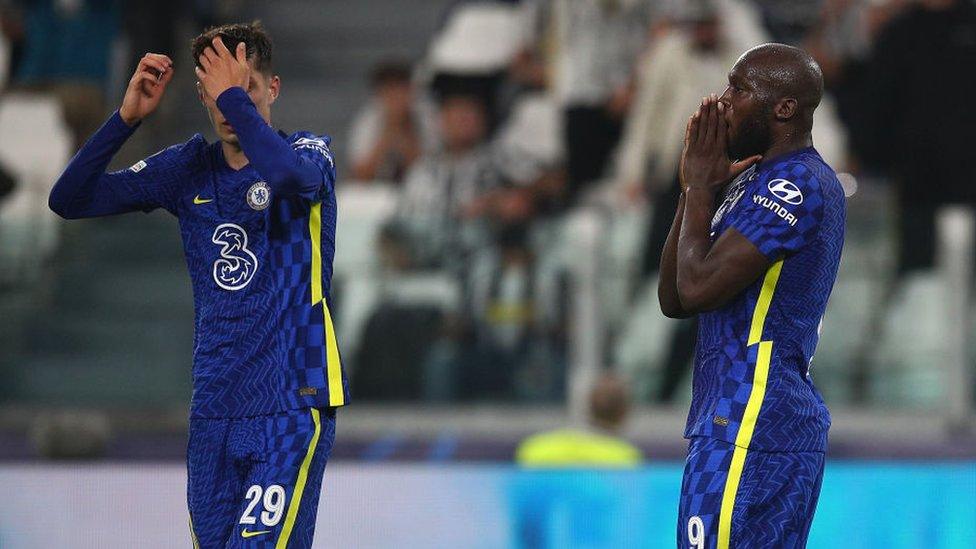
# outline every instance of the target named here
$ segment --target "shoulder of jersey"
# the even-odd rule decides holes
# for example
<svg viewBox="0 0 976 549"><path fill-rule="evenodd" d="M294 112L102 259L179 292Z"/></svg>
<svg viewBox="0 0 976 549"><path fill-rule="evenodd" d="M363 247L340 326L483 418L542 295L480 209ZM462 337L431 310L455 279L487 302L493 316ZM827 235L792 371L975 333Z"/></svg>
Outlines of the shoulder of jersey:
<svg viewBox="0 0 976 549"><path fill-rule="evenodd" d="M290 135L287 140L295 150L305 150L320 154L325 157L334 168L334 162L332 152L330 148L331 137L327 135L318 135L310 132L300 131Z"/></svg>
<svg viewBox="0 0 976 549"><path fill-rule="evenodd" d="M317 134L306 131L299 131L291 134L287 137L287 141L295 147L302 145L315 145L328 148L331 143L331 136L324 134Z"/></svg>

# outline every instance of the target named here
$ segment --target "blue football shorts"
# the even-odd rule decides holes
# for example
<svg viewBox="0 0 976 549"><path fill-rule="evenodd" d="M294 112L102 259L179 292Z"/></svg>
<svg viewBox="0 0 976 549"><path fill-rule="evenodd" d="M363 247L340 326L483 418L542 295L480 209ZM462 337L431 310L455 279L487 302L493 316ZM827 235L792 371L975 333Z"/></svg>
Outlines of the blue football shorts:
<svg viewBox="0 0 976 549"><path fill-rule="evenodd" d="M769 452L740 448L727 442L707 437L691 438L681 489L677 535L677 548L706 549L789 549L805 547L821 488L825 462L824 452Z"/></svg>
<svg viewBox="0 0 976 549"><path fill-rule="evenodd" d="M335 438L335 409L302 408L265 416L219 419L191 419L187 455L190 526L193 547L204 549L229 548L311 548L322 478Z"/></svg>

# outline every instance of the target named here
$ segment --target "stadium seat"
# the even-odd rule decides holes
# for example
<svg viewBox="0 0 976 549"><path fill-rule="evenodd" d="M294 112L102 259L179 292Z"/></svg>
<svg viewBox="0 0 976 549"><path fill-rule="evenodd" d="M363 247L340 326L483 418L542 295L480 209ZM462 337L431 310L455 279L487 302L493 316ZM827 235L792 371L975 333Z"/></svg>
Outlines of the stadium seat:
<svg viewBox="0 0 976 549"><path fill-rule="evenodd" d="M57 218L47 207L48 194L59 173L70 157L71 137L63 122L61 109L55 96L16 93L4 95L0 102L0 161L15 175L18 187L0 207L0 280L9 283L32 278L44 259L53 252L57 244Z"/></svg>

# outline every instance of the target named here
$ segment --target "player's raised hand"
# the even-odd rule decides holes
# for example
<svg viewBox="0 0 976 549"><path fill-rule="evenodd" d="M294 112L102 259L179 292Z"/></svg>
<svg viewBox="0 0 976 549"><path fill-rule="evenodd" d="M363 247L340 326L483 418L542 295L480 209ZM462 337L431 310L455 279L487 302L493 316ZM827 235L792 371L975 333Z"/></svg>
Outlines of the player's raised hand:
<svg viewBox="0 0 976 549"><path fill-rule="evenodd" d="M751 165L762 158L758 155L733 163L728 159L727 146L727 123L725 119L725 105L718 100L717 95L713 94L704 98L698 110L689 121L686 131L685 145L680 166L680 178L683 189L701 188L716 192Z"/></svg>
<svg viewBox="0 0 976 549"><path fill-rule="evenodd" d="M124 122L130 126L134 125L149 115L157 108L167 86L171 80L174 72L172 60L167 55L152 53L147 53L139 62L135 71L128 84L119 113Z"/></svg>
<svg viewBox="0 0 976 549"><path fill-rule="evenodd" d="M221 37L217 35L212 42L213 46L205 49L198 59L199 65L195 70L201 85L208 96L215 100L225 91L232 87L241 87L246 91L249 85L250 75L250 68L246 56L246 45L242 42L237 45L236 51L232 53L226 46Z"/></svg>

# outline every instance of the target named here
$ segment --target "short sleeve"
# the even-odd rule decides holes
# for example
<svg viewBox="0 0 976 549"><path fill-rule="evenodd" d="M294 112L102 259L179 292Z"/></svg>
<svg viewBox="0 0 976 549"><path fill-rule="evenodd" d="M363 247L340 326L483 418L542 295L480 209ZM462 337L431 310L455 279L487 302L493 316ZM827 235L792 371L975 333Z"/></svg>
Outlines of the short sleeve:
<svg viewBox="0 0 976 549"><path fill-rule="evenodd" d="M815 174L803 163L790 163L765 172L749 189L734 211L729 225L741 233L772 261L799 251L816 238L823 216L823 198L821 185Z"/></svg>
<svg viewBox="0 0 976 549"><path fill-rule="evenodd" d="M292 135L289 140L292 147L301 158L315 165L322 173L323 186L316 192L316 198L320 199L332 193L336 179L336 172L334 156L330 146L331 138L325 134L321 136L306 132L300 132Z"/></svg>

